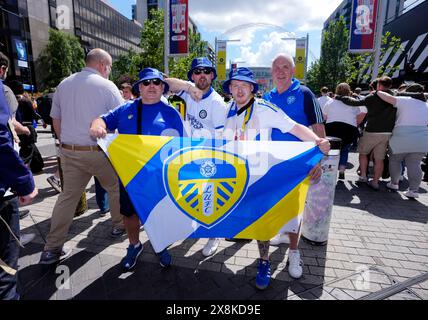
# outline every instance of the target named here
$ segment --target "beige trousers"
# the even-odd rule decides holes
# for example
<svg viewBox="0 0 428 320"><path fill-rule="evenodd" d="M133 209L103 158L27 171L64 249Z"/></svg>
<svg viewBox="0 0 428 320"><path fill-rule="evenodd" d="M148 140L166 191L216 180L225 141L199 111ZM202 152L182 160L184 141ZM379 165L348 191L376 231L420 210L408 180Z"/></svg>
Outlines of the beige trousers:
<svg viewBox="0 0 428 320"><path fill-rule="evenodd" d="M96 176L102 186L108 193L113 227L119 228L123 228L123 218L120 213L119 190L118 178L113 168L105 155L102 151L73 151L61 148L60 154L64 180L63 190L60 194L55 204L52 215L50 231L47 237L46 249L54 249L61 248L66 241L68 234L69 228L72 223L76 206L80 198L92 176Z"/></svg>

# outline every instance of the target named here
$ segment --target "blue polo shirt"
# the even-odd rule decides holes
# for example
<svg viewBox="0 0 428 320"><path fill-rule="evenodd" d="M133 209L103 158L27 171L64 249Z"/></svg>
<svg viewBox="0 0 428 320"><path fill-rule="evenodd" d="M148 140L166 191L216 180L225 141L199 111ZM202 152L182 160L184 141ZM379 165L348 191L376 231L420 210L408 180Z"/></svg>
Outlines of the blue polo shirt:
<svg viewBox="0 0 428 320"><path fill-rule="evenodd" d="M142 135L171 136L183 136L184 132L183 123L179 113L172 107L166 104L161 101L155 104L149 105L141 103L141 98L119 106L113 110L106 114L101 116L109 130L113 131L117 129L120 134L138 134L138 128L137 124L138 118L138 107L142 108L141 124ZM120 181L120 206L121 214L129 217L137 213L122 183Z"/></svg>
<svg viewBox="0 0 428 320"><path fill-rule="evenodd" d="M161 101L153 105L141 104L142 110L142 115L141 119L142 123L141 127L143 135L183 136L184 132L183 123L179 114L174 108ZM120 134L138 134L137 129L138 107L141 102L141 98L140 98L117 107L101 117L110 131L117 129Z"/></svg>
<svg viewBox="0 0 428 320"><path fill-rule="evenodd" d="M269 101L282 109L291 119L300 124L308 127L317 123L323 123L323 118L320 106L315 96L310 89L300 84L300 82L296 79L292 79L292 83L288 90L280 94L278 92L276 87L262 97L266 100ZM290 133L283 133L277 129L273 129L271 136L272 140L293 141L298 141L300 140Z"/></svg>

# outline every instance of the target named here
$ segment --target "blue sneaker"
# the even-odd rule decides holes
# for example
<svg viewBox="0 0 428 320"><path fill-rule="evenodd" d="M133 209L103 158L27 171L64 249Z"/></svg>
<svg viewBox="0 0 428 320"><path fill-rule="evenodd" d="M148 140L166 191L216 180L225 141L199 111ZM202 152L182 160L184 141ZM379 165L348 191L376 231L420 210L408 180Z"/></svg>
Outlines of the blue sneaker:
<svg viewBox="0 0 428 320"><path fill-rule="evenodd" d="M164 249L164 250L157 254L159 258L160 264L161 266L165 268L170 266L172 258L167 249Z"/></svg>
<svg viewBox="0 0 428 320"><path fill-rule="evenodd" d="M270 266L271 266L270 262L262 259L259 259L258 272L257 271L256 282L256 288L260 290L263 290L267 288L269 284L271 275L271 270Z"/></svg>
<svg viewBox="0 0 428 320"><path fill-rule="evenodd" d="M143 250L143 246L140 242L139 248L135 248L135 246L130 244L127 249L127 253L125 257L121 260L121 265L125 272L130 271L136 264L139 256Z"/></svg>

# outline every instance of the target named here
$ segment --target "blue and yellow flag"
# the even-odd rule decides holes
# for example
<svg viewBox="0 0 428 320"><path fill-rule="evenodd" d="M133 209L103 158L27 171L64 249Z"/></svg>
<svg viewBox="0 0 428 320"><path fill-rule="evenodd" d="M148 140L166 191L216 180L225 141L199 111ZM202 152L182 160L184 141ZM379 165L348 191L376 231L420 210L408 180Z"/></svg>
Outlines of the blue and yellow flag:
<svg viewBox="0 0 428 320"><path fill-rule="evenodd" d="M261 240L269 240L280 231L297 232L309 185L308 172L323 158L320 149L310 142L258 141L230 141L152 136L126 135L109 135L99 143L108 156L130 197L142 222L155 251L159 252L176 241L188 238L241 238Z"/></svg>

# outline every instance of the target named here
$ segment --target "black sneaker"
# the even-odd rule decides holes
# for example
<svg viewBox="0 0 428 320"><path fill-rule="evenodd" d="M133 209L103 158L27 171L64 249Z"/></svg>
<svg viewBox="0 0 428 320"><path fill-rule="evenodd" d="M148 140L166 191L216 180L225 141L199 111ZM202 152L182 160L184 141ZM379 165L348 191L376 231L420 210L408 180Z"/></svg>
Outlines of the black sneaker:
<svg viewBox="0 0 428 320"><path fill-rule="evenodd" d="M343 172L339 172L338 179L340 180L344 180L345 178L345 173Z"/></svg>
<svg viewBox="0 0 428 320"><path fill-rule="evenodd" d="M47 264L45 265L57 263L67 258L71 255L72 251L70 248L64 247L60 249L46 250L42 252L39 264Z"/></svg>
<svg viewBox="0 0 428 320"><path fill-rule="evenodd" d="M114 238L118 238L125 234L125 229L119 228L114 227L111 231L110 234L111 237Z"/></svg>
<svg viewBox="0 0 428 320"><path fill-rule="evenodd" d="M248 243L252 241L252 239L248 239L232 238L225 238L226 241L231 242L235 242Z"/></svg>
<svg viewBox="0 0 428 320"><path fill-rule="evenodd" d="M111 211L110 210L109 208L104 210L99 210L98 212L99 216L103 217L106 216L107 213Z"/></svg>
<svg viewBox="0 0 428 320"><path fill-rule="evenodd" d="M28 216L30 211L27 209L23 209L25 210L20 210L19 213L19 218L22 219L23 219Z"/></svg>

